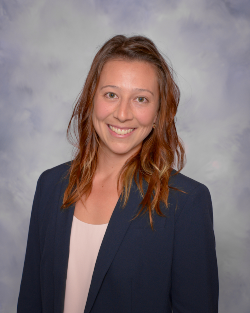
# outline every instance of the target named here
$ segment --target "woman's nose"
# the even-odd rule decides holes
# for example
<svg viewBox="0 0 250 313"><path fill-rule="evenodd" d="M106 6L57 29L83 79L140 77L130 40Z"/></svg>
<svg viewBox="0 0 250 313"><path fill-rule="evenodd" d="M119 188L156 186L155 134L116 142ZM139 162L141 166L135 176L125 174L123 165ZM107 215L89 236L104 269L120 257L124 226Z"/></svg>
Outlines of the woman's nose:
<svg viewBox="0 0 250 313"><path fill-rule="evenodd" d="M127 120L131 120L133 118L133 114L131 109L130 100L126 99L120 99L114 112L114 117L118 119L119 121L123 122Z"/></svg>

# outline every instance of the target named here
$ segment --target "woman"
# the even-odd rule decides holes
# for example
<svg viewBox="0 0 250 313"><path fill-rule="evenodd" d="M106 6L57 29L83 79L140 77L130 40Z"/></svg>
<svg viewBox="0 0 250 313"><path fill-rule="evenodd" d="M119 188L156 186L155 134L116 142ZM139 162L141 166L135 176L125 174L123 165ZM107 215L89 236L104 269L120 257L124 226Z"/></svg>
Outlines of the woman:
<svg viewBox="0 0 250 313"><path fill-rule="evenodd" d="M218 313L218 275L211 199L208 189L203 185L179 173L184 165L184 149L177 135L174 119L179 101L179 90L173 79L172 71L151 40L141 36L127 37L119 35L114 37L105 43L95 57L80 96L76 104L68 129L68 136L72 125L76 138L76 154L72 162L66 163L46 171L39 178L35 195L31 217L25 261L18 303L18 312L111 313L135 312Z"/></svg>

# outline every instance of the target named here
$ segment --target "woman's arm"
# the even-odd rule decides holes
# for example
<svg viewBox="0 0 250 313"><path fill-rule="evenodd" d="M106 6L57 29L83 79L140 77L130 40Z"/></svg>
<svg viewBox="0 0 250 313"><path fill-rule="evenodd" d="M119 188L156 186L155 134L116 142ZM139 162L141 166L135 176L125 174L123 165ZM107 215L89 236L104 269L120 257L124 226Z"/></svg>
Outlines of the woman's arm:
<svg viewBox="0 0 250 313"><path fill-rule="evenodd" d="M27 245L25 258L20 290L17 307L17 313L42 313L42 306L40 284L40 252L39 229L38 215L39 211L40 196L41 190L40 192L41 176L38 181L34 198L30 222Z"/></svg>
<svg viewBox="0 0 250 313"><path fill-rule="evenodd" d="M172 269L172 279L171 294L173 313L218 313L218 305L219 287L217 261L215 246L216 246L213 228L213 214L211 198L209 191L206 186L200 184L190 193L187 201L184 207L177 217L175 227L175 239L173 260Z"/></svg>

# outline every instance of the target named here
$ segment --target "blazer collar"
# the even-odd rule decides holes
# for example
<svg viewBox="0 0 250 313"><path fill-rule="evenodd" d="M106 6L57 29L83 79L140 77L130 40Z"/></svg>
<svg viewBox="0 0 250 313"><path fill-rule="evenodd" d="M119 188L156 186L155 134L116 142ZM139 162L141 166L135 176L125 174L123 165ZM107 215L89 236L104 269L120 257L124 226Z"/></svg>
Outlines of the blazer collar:
<svg viewBox="0 0 250 313"><path fill-rule="evenodd" d="M126 206L122 208L123 201L120 197L114 209L107 228L97 257L86 304L84 313L89 313L91 310L103 280L128 229L132 218L134 217L138 210L139 205L142 200L141 196L133 179L129 198ZM63 211L61 209L63 195L69 180L65 180L62 184L58 206L55 241L54 273L55 299L54 305L55 307L55 312L63 312L65 292L67 272L69 252L70 237L72 222L74 211L74 205Z"/></svg>

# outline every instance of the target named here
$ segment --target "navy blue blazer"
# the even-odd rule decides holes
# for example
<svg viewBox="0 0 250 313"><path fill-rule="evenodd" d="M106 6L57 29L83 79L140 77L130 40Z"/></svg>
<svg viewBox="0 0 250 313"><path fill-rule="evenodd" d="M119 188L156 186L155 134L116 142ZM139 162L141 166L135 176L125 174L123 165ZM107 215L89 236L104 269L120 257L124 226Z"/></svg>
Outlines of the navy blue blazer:
<svg viewBox="0 0 250 313"><path fill-rule="evenodd" d="M167 217L162 217L155 213L153 217L154 225L154 232L150 226L148 213L142 215L131 221L137 212L142 199L134 181L132 185L129 199L126 207L122 209L121 197L118 201L110 220L99 251L94 270L84 313L209 313L218 313L219 284L214 232L213 227L213 214L210 194L207 187L181 174L170 177L169 185L181 189L187 193L170 190L168 210L162 203L161 210ZM61 210L63 195L68 183L66 176L70 163L65 163L44 172L38 180L31 216L25 260L18 302L17 313L63 313L71 228L74 210L74 205L65 210Z"/></svg>

